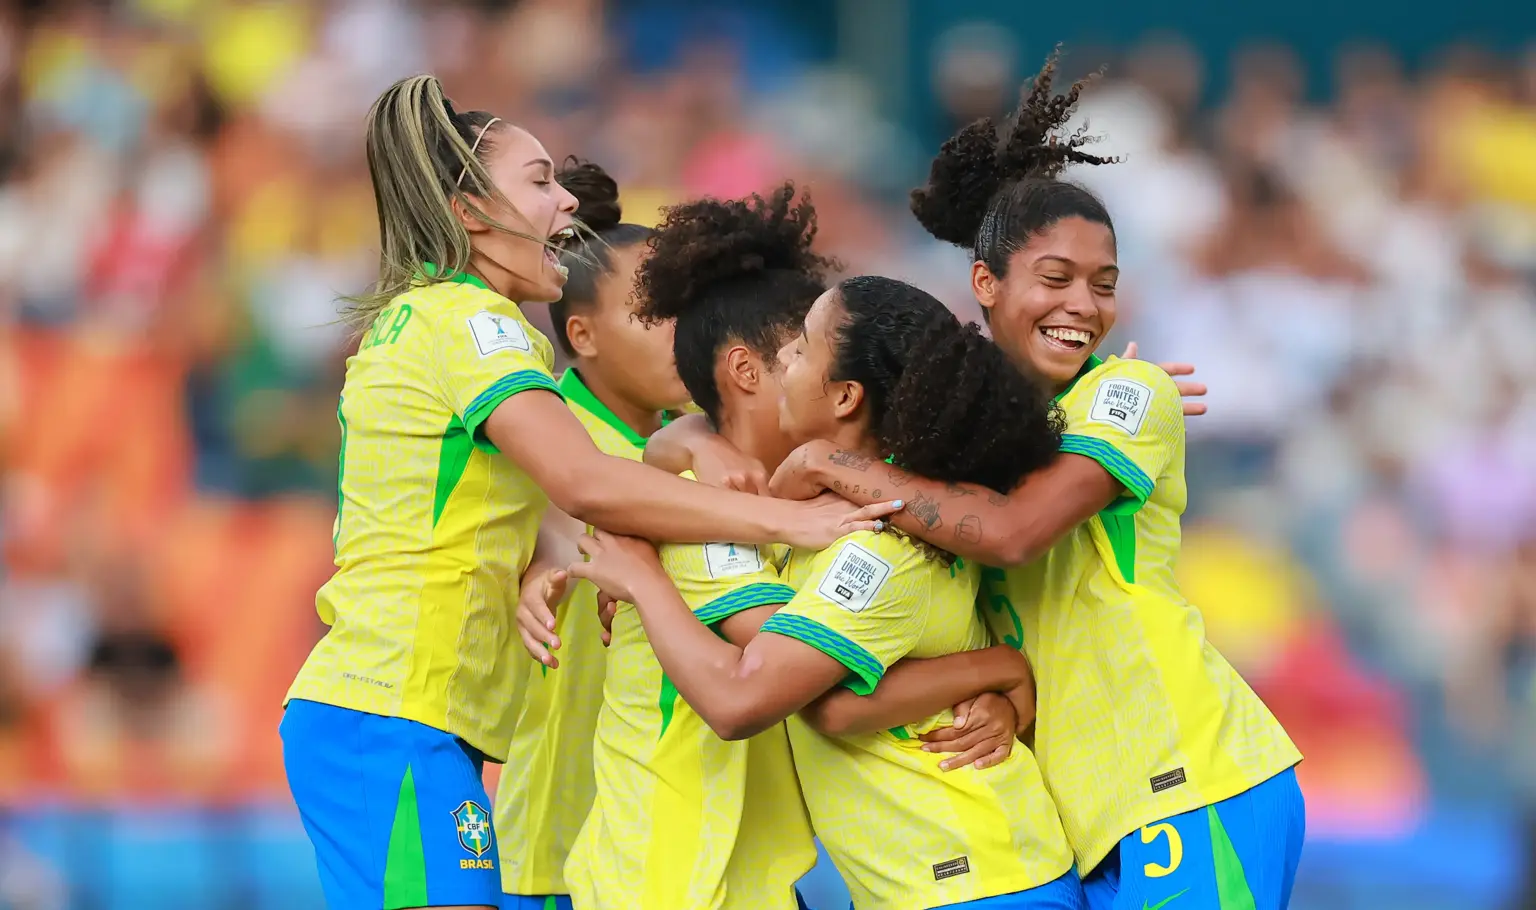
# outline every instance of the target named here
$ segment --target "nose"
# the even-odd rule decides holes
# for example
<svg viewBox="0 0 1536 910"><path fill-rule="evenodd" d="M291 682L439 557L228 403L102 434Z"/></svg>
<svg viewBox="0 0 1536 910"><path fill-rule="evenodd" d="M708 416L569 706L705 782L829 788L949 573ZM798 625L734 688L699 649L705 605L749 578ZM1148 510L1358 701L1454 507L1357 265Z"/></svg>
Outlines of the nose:
<svg viewBox="0 0 1536 910"><path fill-rule="evenodd" d="M1098 303L1092 290L1089 286L1087 280L1073 282L1065 291L1062 302L1062 309L1075 316L1086 318L1096 315L1098 311Z"/></svg>
<svg viewBox="0 0 1536 910"><path fill-rule="evenodd" d="M557 190L558 210L563 213L570 214L574 213L578 207L578 200L572 193L559 183L555 182L555 186Z"/></svg>

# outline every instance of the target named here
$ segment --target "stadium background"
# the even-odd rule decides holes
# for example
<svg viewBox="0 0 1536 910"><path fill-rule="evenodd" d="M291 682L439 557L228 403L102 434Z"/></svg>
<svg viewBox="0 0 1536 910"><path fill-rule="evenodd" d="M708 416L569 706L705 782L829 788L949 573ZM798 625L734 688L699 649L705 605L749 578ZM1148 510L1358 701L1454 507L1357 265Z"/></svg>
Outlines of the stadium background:
<svg viewBox="0 0 1536 910"><path fill-rule="evenodd" d="M339 387L347 337L334 321L333 297L369 280L375 226L359 131L368 102L396 76L427 69L441 74L460 109L487 108L529 127L558 155L579 151L618 175L632 220L694 194L740 195L792 174L814 190L825 247L857 270L912 279L971 316L963 255L926 239L903 212L902 197L947 129L968 118L1005 109L1055 40L1069 42L1068 72L1110 68L1083 108L1124 164L1080 176L1105 195L1121 229L1122 321L1108 348L1136 339L1146 357L1197 362L1213 413L1189 423L1191 503L1182 573L1217 642L1264 696L1304 750L1310 833L1294 906L1301 910L1531 907L1536 808L1536 430L1536 4L1366 0L1213 6L1193 0L1038 5L994 0L862 0L767 2L141 0L122 2L0 2L0 825L0 908L303 908L320 906L310 852L285 794L276 731L281 693L320 629L311 596L329 570Z"/></svg>

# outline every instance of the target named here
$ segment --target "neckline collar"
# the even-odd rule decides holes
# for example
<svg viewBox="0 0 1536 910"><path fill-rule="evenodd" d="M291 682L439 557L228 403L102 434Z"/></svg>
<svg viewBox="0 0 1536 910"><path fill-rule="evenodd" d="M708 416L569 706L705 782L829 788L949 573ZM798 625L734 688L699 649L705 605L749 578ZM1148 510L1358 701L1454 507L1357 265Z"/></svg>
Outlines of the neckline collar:
<svg viewBox="0 0 1536 910"><path fill-rule="evenodd" d="M559 379L559 389L567 400L575 403L583 408L619 433L636 448L644 448L647 440L619 418L586 386L575 367L568 367Z"/></svg>
<svg viewBox="0 0 1536 910"><path fill-rule="evenodd" d="M441 280L464 284L468 284L489 291L493 290L480 278L472 274L462 272L444 276ZM438 277L439 267L434 263L423 263L422 271L428 277L434 278Z"/></svg>
<svg viewBox="0 0 1536 910"><path fill-rule="evenodd" d="M1069 383L1065 389L1055 396L1055 400L1059 401L1069 393L1081 378L1100 366L1105 362L1096 355L1090 355L1084 365Z"/></svg>

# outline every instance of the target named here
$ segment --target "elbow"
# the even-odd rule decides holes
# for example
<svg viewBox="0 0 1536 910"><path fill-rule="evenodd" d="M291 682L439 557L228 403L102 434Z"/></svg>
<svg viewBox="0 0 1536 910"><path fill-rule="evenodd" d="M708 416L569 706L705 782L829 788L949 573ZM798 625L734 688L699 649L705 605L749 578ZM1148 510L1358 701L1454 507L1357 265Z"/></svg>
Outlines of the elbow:
<svg viewBox="0 0 1536 910"><path fill-rule="evenodd" d="M1049 549L1051 541L1043 538L1042 529L1035 523L1025 522L1005 529L993 551L986 554L985 563L1002 567L1010 567L1028 564L1039 558Z"/></svg>
<svg viewBox="0 0 1536 910"><path fill-rule="evenodd" d="M855 728L855 719L850 712L838 709L839 699L827 697L810 704L799 713L808 726L825 736L835 738L850 736L860 731Z"/></svg>
<svg viewBox="0 0 1536 910"><path fill-rule="evenodd" d="M594 466L589 470L565 470L551 480L545 489L552 503L572 518L585 525L601 525L604 504L611 504L614 498L606 473L601 466Z"/></svg>
<svg viewBox="0 0 1536 910"><path fill-rule="evenodd" d="M762 732L772 725L771 721L765 722L751 711L727 709L704 719L714 733L723 741L738 741L745 740Z"/></svg>

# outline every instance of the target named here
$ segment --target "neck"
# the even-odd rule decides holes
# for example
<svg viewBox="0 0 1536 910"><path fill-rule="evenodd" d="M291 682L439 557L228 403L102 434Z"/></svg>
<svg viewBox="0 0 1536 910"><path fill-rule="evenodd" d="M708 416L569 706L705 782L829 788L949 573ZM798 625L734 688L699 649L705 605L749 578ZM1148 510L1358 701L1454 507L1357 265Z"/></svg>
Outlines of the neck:
<svg viewBox="0 0 1536 910"><path fill-rule="evenodd" d="M518 297L517 280L511 271L498 265L494 260L479 250L472 250L466 271L481 279L494 291L504 297L515 302L521 302Z"/></svg>
<svg viewBox="0 0 1536 910"><path fill-rule="evenodd" d="M759 460L771 475L788 455L793 446L778 429L777 420L777 404L770 419L753 419L754 415L733 413L724 407L718 429L719 434L741 452Z"/></svg>
<svg viewBox="0 0 1536 910"><path fill-rule="evenodd" d="M874 436L866 431L862 420L842 422L827 439L840 449L858 452L876 460L884 460L892 453L882 450Z"/></svg>
<svg viewBox="0 0 1536 910"><path fill-rule="evenodd" d="M660 428L662 421L662 413L635 402L618 391L590 362L578 361L575 366L587 389L622 422L641 436L647 438Z"/></svg>

